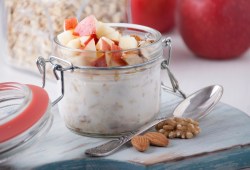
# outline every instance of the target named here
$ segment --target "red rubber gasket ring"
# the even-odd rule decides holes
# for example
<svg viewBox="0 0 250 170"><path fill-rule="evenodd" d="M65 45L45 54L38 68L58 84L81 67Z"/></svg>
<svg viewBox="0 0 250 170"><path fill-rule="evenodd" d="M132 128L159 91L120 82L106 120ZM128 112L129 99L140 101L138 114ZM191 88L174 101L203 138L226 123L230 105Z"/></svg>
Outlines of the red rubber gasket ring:
<svg viewBox="0 0 250 170"><path fill-rule="evenodd" d="M32 98L30 102L26 108L17 116L13 119L2 125L0 125L0 143L5 142L19 135L27 130L34 125L37 121L41 119L42 116L46 113L49 103L49 97L46 91L42 88L37 86L31 85L27 85L30 89L32 94Z"/></svg>

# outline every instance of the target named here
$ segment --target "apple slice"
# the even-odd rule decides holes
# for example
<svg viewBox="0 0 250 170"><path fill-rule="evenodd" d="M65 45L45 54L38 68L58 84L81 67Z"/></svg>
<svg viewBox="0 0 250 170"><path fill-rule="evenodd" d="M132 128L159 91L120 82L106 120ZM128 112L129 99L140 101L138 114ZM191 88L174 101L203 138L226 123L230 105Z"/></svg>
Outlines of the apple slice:
<svg viewBox="0 0 250 170"><path fill-rule="evenodd" d="M83 50L87 45L93 38L92 36L91 36L81 36L80 39L81 45L83 46Z"/></svg>
<svg viewBox="0 0 250 170"><path fill-rule="evenodd" d="M126 53L128 54L124 54L121 58L129 65L131 65L140 64L144 62L144 59L138 55L134 53Z"/></svg>
<svg viewBox="0 0 250 170"><path fill-rule="evenodd" d="M65 58L73 64L77 66L92 66L92 61L87 57L80 55L76 55L72 56L67 58Z"/></svg>
<svg viewBox="0 0 250 170"><path fill-rule="evenodd" d="M111 45L111 51L113 52L106 52L105 56L106 58L106 62L108 67L120 66L124 66L128 64L121 58L122 56L122 52L119 50L123 50L120 47L114 44Z"/></svg>
<svg viewBox="0 0 250 170"><path fill-rule="evenodd" d="M80 39L78 38L76 38L71 40L64 46L71 48L72 50L64 49L61 49L61 53L62 52L64 56L71 57L79 54L79 52L73 50L73 49L79 49L81 46Z"/></svg>
<svg viewBox="0 0 250 170"><path fill-rule="evenodd" d="M93 63L97 58L96 49L95 42L94 38L92 38L85 47L82 47L83 51L81 52L81 56L84 56L85 63ZM84 51L84 50L88 50L89 51Z"/></svg>
<svg viewBox="0 0 250 170"><path fill-rule="evenodd" d="M111 50L111 46L104 40L103 39L99 39L98 43L96 45L96 49L100 51L110 51Z"/></svg>
<svg viewBox="0 0 250 170"><path fill-rule="evenodd" d="M99 38L100 38L107 35L108 34L110 34L116 31L115 29L111 27L104 23L100 22L98 22L97 27L96 34L98 39Z"/></svg>
<svg viewBox="0 0 250 170"><path fill-rule="evenodd" d="M74 18L69 18L64 20L64 31L71 30L75 29L78 23L78 22L77 18L73 17Z"/></svg>
<svg viewBox="0 0 250 170"><path fill-rule="evenodd" d="M93 62L93 66L98 67L107 67L106 59L104 53L102 56L97 59Z"/></svg>
<svg viewBox="0 0 250 170"><path fill-rule="evenodd" d="M96 34L98 36L96 37L100 39L101 37L105 37L111 40L119 42L119 40L121 36L120 32L104 23L100 22L98 22L97 27Z"/></svg>
<svg viewBox="0 0 250 170"><path fill-rule="evenodd" d="M140 51L141 55L145 58L149 60L150 60L150 57L151 55L155 50L154 46L148 46L153 43L152 42L151 40L147 41L139 41L139 47L145 47L147 48L141 48ZM147 45L148 47L146 47Z"/></svg>
<svg viewBox="0 0 250 170"><path fill-rule="evenodd" d="M119 31L117 31L113 28L104 23L100 22L98 22L97 27L96 33L97 37L98 38L105 37L110 39L111 40L116 41L118 42L120 38L121 35L120 35Z"/></svg>
<svg viewBox="0 0 250 170"><path fill-rule="evenodd" d="M65 31L57 35L57 38L60 43L65 46L69 41L74 39L76 37L72 34L72 30L67 30L69 31Z"/></svg>
<svg viewBox="0 0 250 170"><path fill-rule="evenodd" d="M110 46L115 43L111 40L105 37L102 37L100 38L107 42Z"/></svg>
<svg viewBox="0 0 250 170"><path fill-rule="evenodd" d="M86 45L83 49L85 50L96 51L96 48L94 39L92 38Z"/></svg>
<svg viewBox="0 0 250 170"><path fill-rule="evenodd" d="M81 43L80 38L76 38L74 39L69 41L66 45L68 47L75 49L79 49L81 47Z"/></svg>
<svg viewBox="0 0 250 170"><path fill-rule="evenodd" d="M105 37L101 37L96 45L96 49L100 51L110 51L111 49L111 45L115 43L109 39Z"/></svg>
<svg viewBox="0 0 250 170"><path fill-rule="evenodd" d="M121 48L126 50L127 49L131 49L136 48L138 47L138 43L136 39L134 37L128 36L122 36L120 39L119 43L119 47L121 47Z"/></svg>
<svg viewBox="0 0 250 170"><path fill-rule="evenodd" d="M88 16L85 18L79 23L78 24L76 27L74 32L79 34L81 36L90 36L88 35L96 34L96 29L98 21L96 20L95 16L91 15L89 16Z"/></svg>
<svg viewBox="0 0 250 170"><path fill-rule="evenodd" d="M119 31L116 31L112 33L106 35L106 37L113 41L118 42L119 42L121 35Z"/></svg>

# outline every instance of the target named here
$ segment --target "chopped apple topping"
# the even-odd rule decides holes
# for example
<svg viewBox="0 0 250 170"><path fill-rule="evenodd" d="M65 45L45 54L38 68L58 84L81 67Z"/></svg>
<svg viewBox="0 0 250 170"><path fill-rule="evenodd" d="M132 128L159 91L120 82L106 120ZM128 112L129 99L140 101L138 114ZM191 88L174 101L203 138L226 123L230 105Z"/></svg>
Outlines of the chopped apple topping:
<svg viewBox="0 0 250 170"><path fill-rule="evenodd" d="M76 38L76 39L71 40L65 45L68 47L75 49L79 49L81 47L81 43L80 38Z"/></svg>
<svg viewBox="0 0 250 170"><path fill-rule="evenodd" d="M121 58L129 65L131 65L140 64L144 62L144 59L138 55L133 53L127 53L129 54L124 54Z"/></svg>
<svg viewBox="0 0 250 170"><path fill-rule="evenodd" d="M78 21L75 17L64 20L64 32L60 33L57 37L58 41L63 45L69 48L83 50L75 52L73 51L68 52L64 49L62 52L68 57L72 57L68 61L76 62L72 64L80 65L78 64L97 67L113 67L131 65L140 64L150 59L149 56L143 56L148 55L147 51L136 49L149 44L153 43L151 40L149 41L140 37L139 35L124 35L118 30L105 23L98 21L92 14L78 23ZM130 51L125 50L135 49Z"/></svg>
<svg viewBox="0 0 250 170"><path fill-rule="evenodd" d="M136 48L138 47L138 43L134 37L127 36L123 36L120 38L119 45L121 48L126 50L127 49L131 49Z"/></svg>
<svg viewBox="0 0 250 170"><path fill-rule="evenodd" d="M61 33L57 36L58 41L63 45L66 45L69 41L74 39L75 37L72 33L72 31L70 30L66 31L65 31Z"/></svg>

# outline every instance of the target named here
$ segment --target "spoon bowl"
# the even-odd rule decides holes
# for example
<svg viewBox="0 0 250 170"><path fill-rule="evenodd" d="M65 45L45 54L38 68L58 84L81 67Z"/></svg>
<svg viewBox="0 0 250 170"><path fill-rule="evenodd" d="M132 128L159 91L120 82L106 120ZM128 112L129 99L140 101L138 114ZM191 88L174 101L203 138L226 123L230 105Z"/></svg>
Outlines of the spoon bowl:
<svg viewBox="0 0 250 170"><path fill-rule="evenodd" d="M173 113L174 117L184 117L191 118L195 120L198 120L204 117L210 113L210 112L218 102L221 98L223 93L223 87L219 85L212 85L199 90L196 92L190 95L178 105L175 109Z"/></svg>
<svg viewBox="0 0 250 170"><path fill-rule="evenodd" d="M219 101L223 93L223 89L222 86L218 85L212 85L199 90L196 92L192 94L182 101L175 109L173 113L173 116L178 117L186 117L191 118L195 120L198 120L202 118L208 114L215 106ZM169 118L170 117L166 117L158 119L157 119L143 126L137 130L129 133L126 135L116 139L114 139L106 143L96 147L89 149L85 151L85 154L92 156L106 156L111 154L118 150L119 148L130 140L135 136L140 134L146 131L154 126L159 123Z"/></svg>

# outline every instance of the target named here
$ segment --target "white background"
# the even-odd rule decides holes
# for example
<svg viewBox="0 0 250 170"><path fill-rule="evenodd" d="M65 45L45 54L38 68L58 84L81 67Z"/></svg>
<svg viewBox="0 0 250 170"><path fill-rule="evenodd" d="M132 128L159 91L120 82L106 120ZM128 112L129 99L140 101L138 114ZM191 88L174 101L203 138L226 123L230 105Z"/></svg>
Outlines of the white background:
<svg viewBox="0 0 250 170"><path fill-rule="evenodd" d="M244 54L239 58L231 60L209 60L201 59L197 57L193 54L187 48L183 42L177 31L173 31L172 33L165 36L171 36L173 41L173 54L170 67L178 80L180 84L181 89L187 94L193 93L195 91L205 86L216 84L221 84L224 88L224 94L221 101L237 108L245 112L250 115L250 49ZM6 25L1 15L3 15L3 1L0 0L0 82L9 81L15 81L19 82L40 85L41 83L41 78L28 73L18 70L14 69L5 63L4 60L7 56L4 51L3 42L2 28ZM53 93L55 88L53 83L48 83L48 90L53 99L55 97Z"/></svg>
<svg viewBox="0 0 250 170"><path fill-rule="evenodd" d="M224 88L224 93L222 97L221 101L237 108L245 112L250 115L250 50L249 50L239 58L231 60L209 60L201 59L197 57L188 50L178 33L174 32L171 36L173 41L173 54L170 67L178 80L181 88L185 93L190 94L199 89L206 86L214 84L221 84ZM6 64L3 60L8 55L4 54L0 54L0 82L9 81L15 81L23 83L41 85L41 78L32 74L15 69ZM52 98L56 98L54 92L56 87L53 82L49 82L47 88ZM3 47L1 45L1 52Z"/></svg>
<svg viewBox="0 0 250 170"><path fill-rule="evenodd" d="M249 114L250 116L250 49L245 53L237 59L227 60L208 60L199 58L194 55L186 46L179 35L180 34L175 33L171 35L173 42L173 55L171 65L172 70L175 74L175 75L179 80L180 85L185 92L190 94L200 88L213 84L221 84L224 88L224 93L221 101L237 108Z"/></svg>

